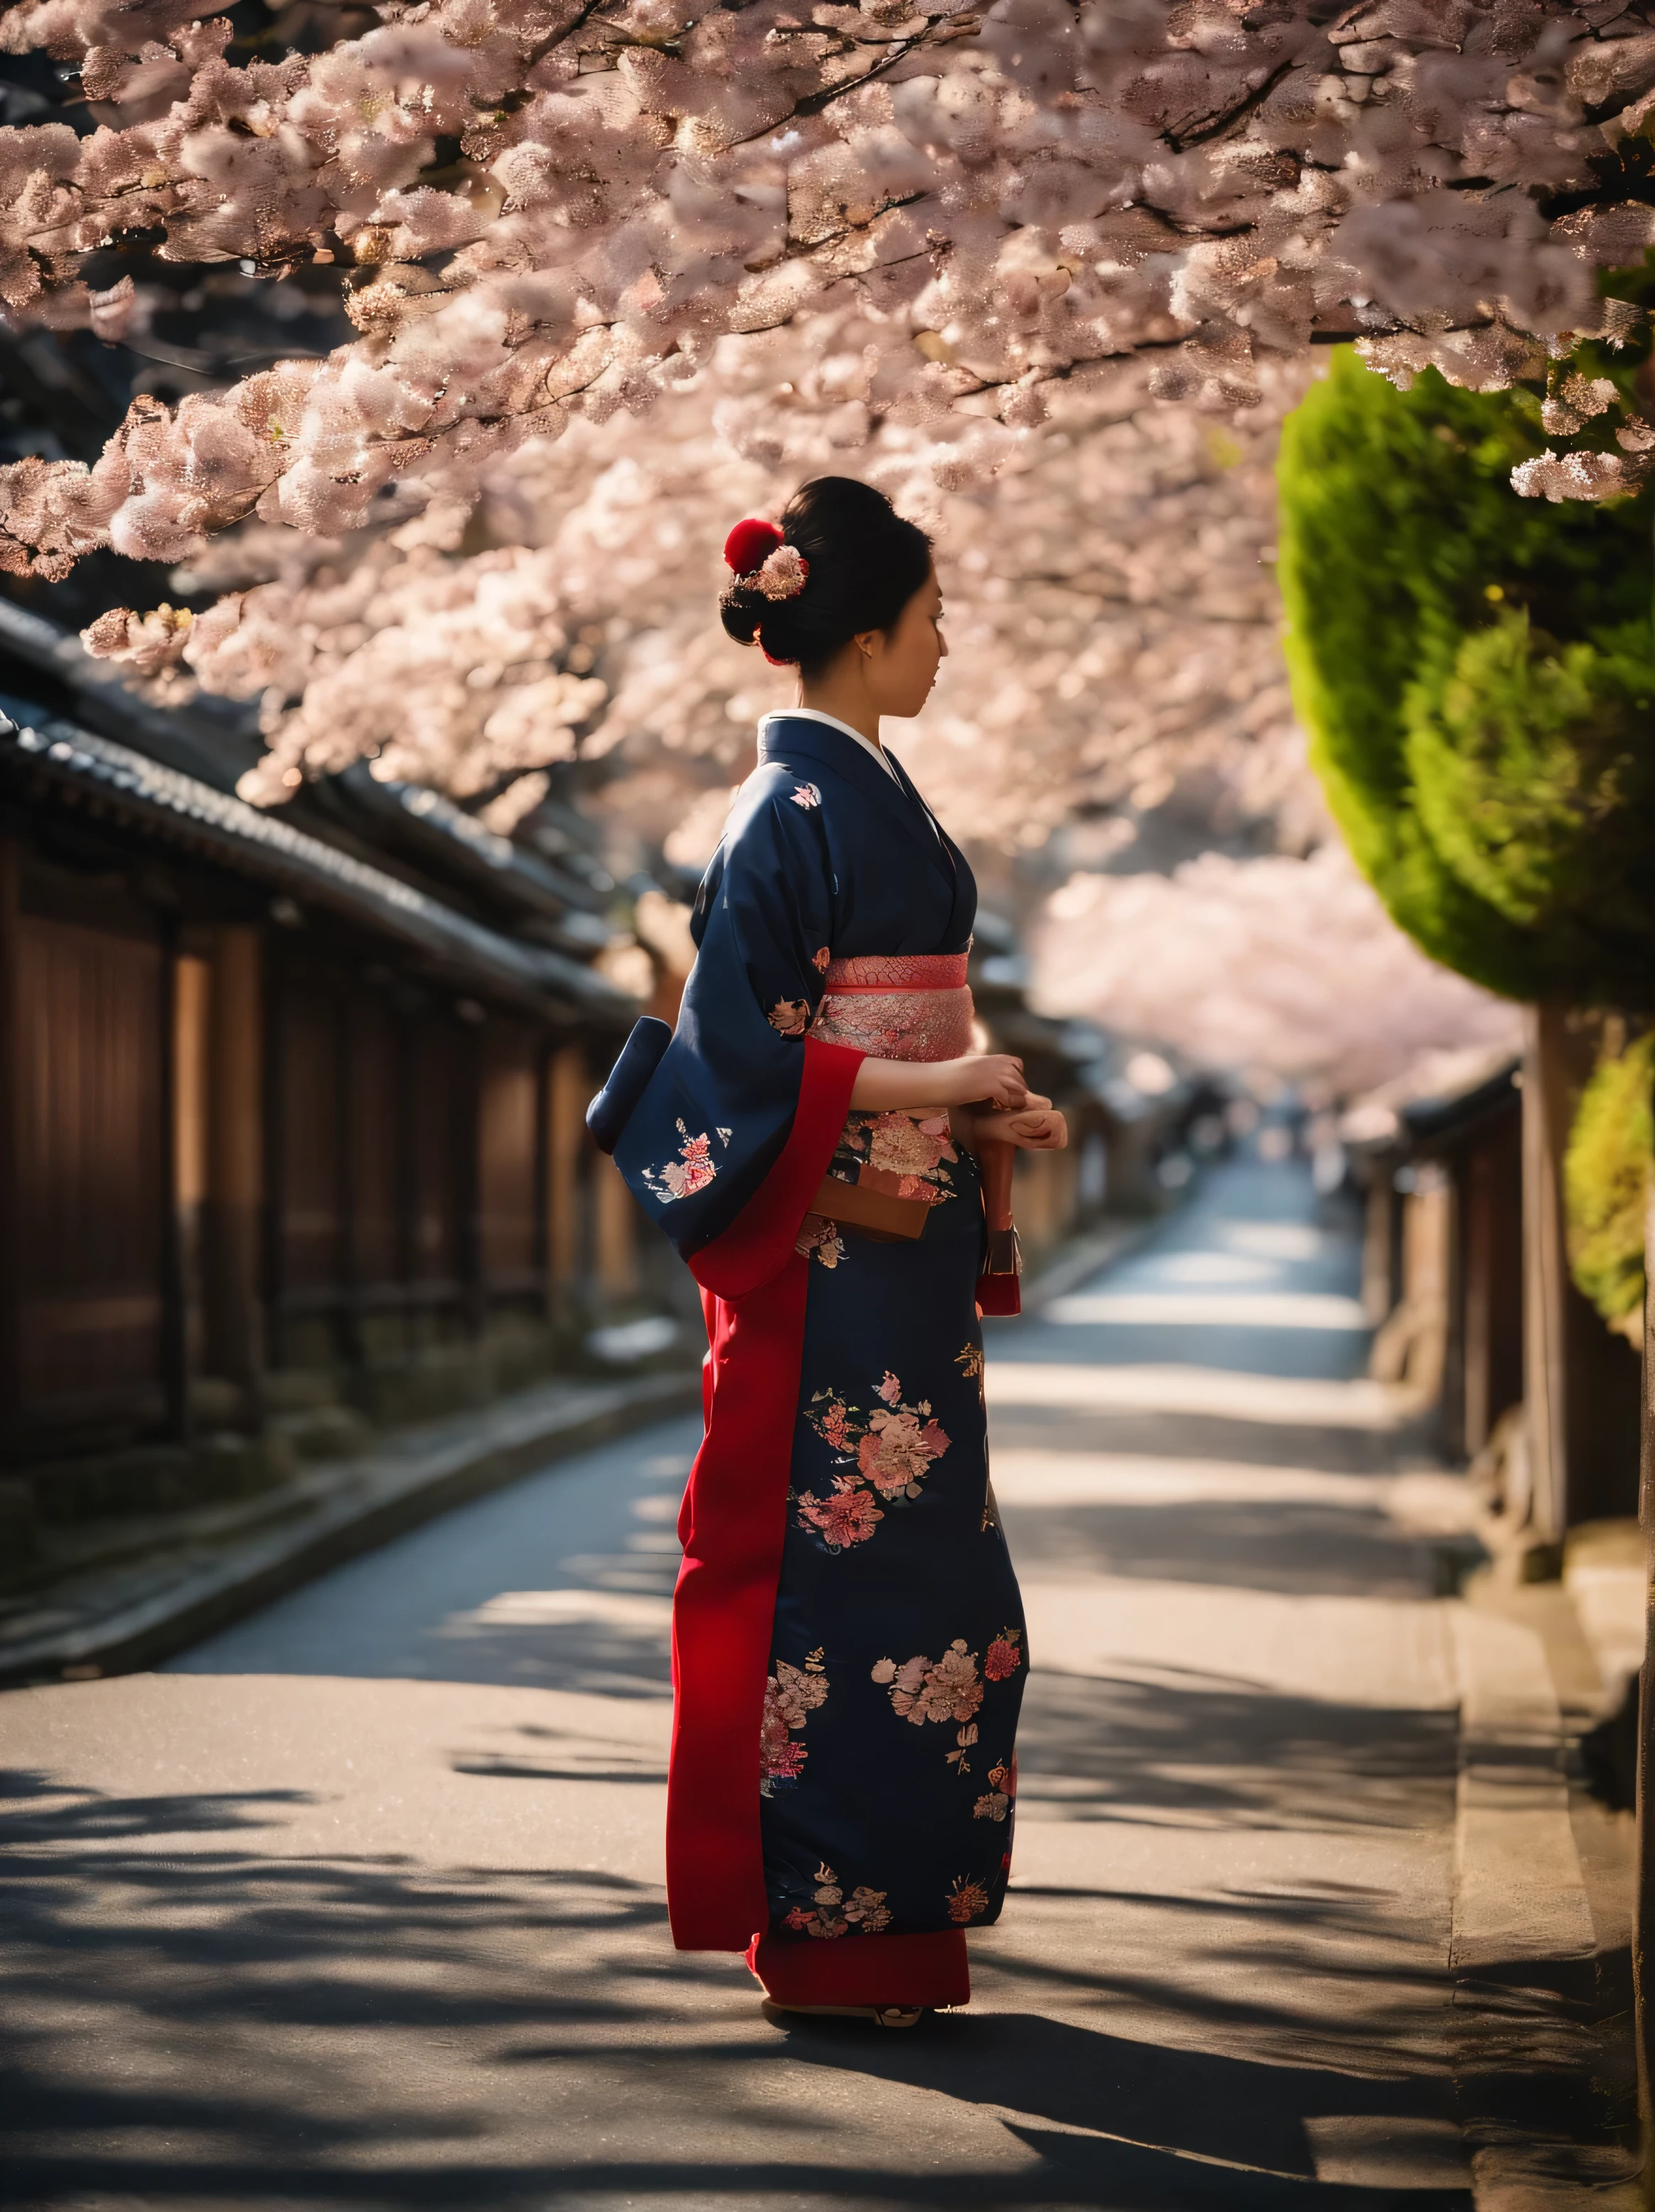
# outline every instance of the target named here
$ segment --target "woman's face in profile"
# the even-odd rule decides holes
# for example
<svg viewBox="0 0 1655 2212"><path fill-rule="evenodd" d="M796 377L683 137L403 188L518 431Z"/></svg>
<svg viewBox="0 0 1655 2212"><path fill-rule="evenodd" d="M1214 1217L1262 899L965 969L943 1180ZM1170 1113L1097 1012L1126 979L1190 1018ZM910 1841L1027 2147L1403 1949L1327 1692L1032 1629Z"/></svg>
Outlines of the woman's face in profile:
<svg viewBox="0 0 1655 2212"><path fill-rule="evenodd" d="M921 711L934 686L939 665L947 649L941 630L942 596L934 568L924 584L904 607L894 628L888 633L875 633L875 648L867 663L867 679L878 713L898 719L912 718Z"/></svg>

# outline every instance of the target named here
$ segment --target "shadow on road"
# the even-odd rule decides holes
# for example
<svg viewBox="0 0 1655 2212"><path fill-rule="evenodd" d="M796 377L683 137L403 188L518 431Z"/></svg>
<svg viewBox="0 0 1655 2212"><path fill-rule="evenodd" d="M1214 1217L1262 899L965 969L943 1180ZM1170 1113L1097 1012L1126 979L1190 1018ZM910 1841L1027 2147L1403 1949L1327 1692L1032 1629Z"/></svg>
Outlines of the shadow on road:
<svg viewBox="0 0 1655 2212"><path fill-rule="evenodd" d="M1238 1498L1230 1502L1208 1496L1202 1499L1198 1515L1184 1507L1070 1504L1052 1510L1019 1504L1015 1531L1019 1567L1031 1577L1051 1562L1067 1571L1312 1595L1418 1598L1423 1577L1428 1589L1433 1567L1418 1541L1357 1498L1346 1505Z"/></svg>
<svg viewBox="0 0 1655 2212"><path fill-rule="evenodd" d="M1305 2206L1313 2212L1469 2212L1463 2190L1429 2183L1452 2137L1441 2079L1377 2079L1149 2044L1031 2011L939 2018L912 2036L887 2037L861 2023L809 2022L781 2033L761 2021L752 1984L729 1960L672 1955L657 1891L590 1872L440 1876L412 1865L289 1862L236 1847L240 1832L279 1814L295 1793L111 1800L14 1775L3 1830L11 2048L5 2087L7 2203L20 2206L712 2205L1177 2208ZM1342 2132L1392 2146L1399 2190L1317 2180ZM1261 1943L1292 1943L1304 1905L1260 1899ZM860 2158L834 2123L829 2077L843 2081L863 2139ZM223 1849L180 1861L168 1844L216 1832ZM1064 1999L1106 2003L1107 1984L1080 1972ZM888 2158L867 2159L889 2110Z"/></svg>
<svg viewBox="0 0 1655 2212"><path fill-rule="evenodd" d="M1331 1832L1354 1827L1436 1827L1451 1815L1457 1762L1457 1717L1454 1713L1353 1707L1321 1699L1288 1696L1194 1674L1172 1684L1074 1675L1037 1665L1030 1675L1019 1734L1019 1803L1046 1819L1203 1819L1232 1826Z"/></svg>
<svg viewBox="0 0 1655 2212"><path fill-rule="evenodd" d="M893 2036L858 2022L768 2026L738 1959L673 1953L656 1883L675 1501L695 1439L683 1424L526 1480L301 1590L151 1677L33 1693L0 1804L0 1933L7 1983L3 2196L18 2212L228 2212L463 2207L484 2212L812 2212L928 2207L940 2212L1471 2212L1465 2106L1524 2141L1612 2144L1615 2087L1591 2080L1577 1961L1489 1969L1472 2043L1449 1980L1457 1696L1432 1544L1387 1501L1408 1455L1384 1393L1360 1379L1360 1330L1246 1325L1246 1297L1330 1298L1346 1317L1357 1271L1349 1224L1320 1218L1304 1173L1242 1163L1215 1176L1109 1279L1147 1300L1190 1299L1189 1327L1058 1317L993 1332L989 1394L1005 1521L1031 1601L1016 1885L1002 1923L972 1936L977 2008ZM1227 1284L1238 1304L1222 1328L1194 1320Z"/></svg>

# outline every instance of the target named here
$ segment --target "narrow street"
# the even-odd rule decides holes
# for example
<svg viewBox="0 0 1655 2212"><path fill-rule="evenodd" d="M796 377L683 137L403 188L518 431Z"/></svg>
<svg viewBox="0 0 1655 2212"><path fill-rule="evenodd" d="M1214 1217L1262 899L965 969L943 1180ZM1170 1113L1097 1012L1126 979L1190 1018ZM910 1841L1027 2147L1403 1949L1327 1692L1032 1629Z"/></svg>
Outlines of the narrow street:
<svg viewBox="0 0 1655 2212"><path fill-rule="evenodd" d="M989 1339L995 1484L1027 1596L1032 1658L1013 1896L1001 1925L974 1940L974 2006L900 2036L846 2022L771 2028L739 1960L672 1954L660 1886L672 1522L697 1429L681 1419L551 1468L344 1568L150 1674L16 1692L2 1701L11 1855L6 1966L16 2086L6 2202L27 2206L586 2208L1072 2207L1469 2210L1472 2169L1451 2084L1450 1973L1461 1690L1451 1565L1461 1486L1410 1452L1384 1391L1366 1380L1354 1232L1321 1220L1302 1165L1226 1164L1128 1259Z"/></svg>

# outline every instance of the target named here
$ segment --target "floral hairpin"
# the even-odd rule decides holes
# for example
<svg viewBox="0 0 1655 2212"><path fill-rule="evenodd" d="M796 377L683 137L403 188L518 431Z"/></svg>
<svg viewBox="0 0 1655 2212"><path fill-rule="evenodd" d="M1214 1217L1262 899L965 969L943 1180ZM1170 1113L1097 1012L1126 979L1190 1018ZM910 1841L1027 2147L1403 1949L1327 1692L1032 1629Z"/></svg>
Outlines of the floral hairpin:
<svg viewBox="0 0 1655 2212"><path fill-rule="evenodd" d="M723 557L734 574L730 589L756 589L771 601L784 601L796 597L804 587L809 575L809 562L797 549L785 542L779 526L762 518L747 518L738 523L727 538Z"/></svg>

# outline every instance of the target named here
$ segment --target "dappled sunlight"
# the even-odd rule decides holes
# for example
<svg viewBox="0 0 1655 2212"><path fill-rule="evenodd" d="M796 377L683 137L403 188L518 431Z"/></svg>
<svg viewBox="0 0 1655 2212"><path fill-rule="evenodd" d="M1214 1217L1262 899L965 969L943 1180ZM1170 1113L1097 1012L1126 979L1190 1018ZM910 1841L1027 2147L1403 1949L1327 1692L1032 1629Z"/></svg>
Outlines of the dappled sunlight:
<svg viewBox="0 0 1655 2212"><path fill-rule="evenodd" d="M991 1407L1010 1408L1056 1407L1086 1411L1202 1415L1226 1423L1280 1424L1287 1426L1382 1431L1396 1429L1405 1417L1404 1402L1396 1390L1363 1380L1348 1382L1268 1376L1220 1368L1133 1363L1102 1367L1058 1360L991 1360L987 1370L986 1389Z"/></svg>
<svg viewBox="0 0 1655 2212"><path fill-rule="evenodd" d="M1314 1329L1258 1330L1232 1364L1183 1364L1140 1323L1047 1313L994 1334L987 1375L996 1500L1024 1582L1031 1669L1019 1747L1019 1828L1006 1916L972 1936L974 2003L904 2037L832 2020L767 2023L739 1958L672 1952L661 1887L674 1515L694 1426L679 1423L552 1468L317 1583L155 1674L20 1693L8 1709L18 1776L0 1807L9 1856L11 1969L27 2118L11 2160L27 2204L76 2206L125 2192L209 2212L315 2206L769 2207L1220 2212L1471 2212L1457 2096L1496 2096L1507 2044L1456 2042L1449 1955L1461 1686L1447 1590L1474 1555L1465 1485L1422 1455L1398 1394L1305 1352ZM1300 1169L1220 1170L1108 1278L1111 1294L1256 1297L1349 1299L1355 1241L1348 1219L1317 1220ZM1535 2035L1525 1996L1523 2094L1548 2125L1580 2137L1602 2122L1581 2026L1555 2002Z"/></svg>
<svg viewBox="0 0 1655 2212"><path fill-rule="evenodd" d="M1189 1291L1124 1289L1078 1293L1057 1299L1046 1310L1045 1319L1054 1325L1107 1322L1213 1328L1365 1331L1366 1325L1359 1300L1319 1292L1239 1292L1220 1296Z"/></svg>
<svg viewBox="0 0 1655 2212"><path fill-rule="evenodd" d="M1177 2209L1195 2201L1251 2207L1260 2175L1288 2179L1315 2212L1380 2212L1374 2192L1318 2190L1325 2121L1382 2125L1417 2144L1447 2108L1436 2069L1376 2081L1370 2066L1342 2065L1335 2018L1290 2013L1256 1980L1246 2011L1252 2054L1202 2049L1229 2027L1218 1984L1306 1964L1312 1935L1361 1927L1361 1893L1238 1895L1221 1901L1202 1940L1209 1997L1203 2013L1148 1964L1132 1898L1019 1896L1016 1939L995 1932L981 1946L982 2014L941 2020L920 2038L879 2038L824 2021L780 2036L763 2023L739 1961L670 1954L659 1889L606 1874L494 1869L384 1856L299 1861L246 1844L240 1801L218 1795L125 1807L126 1833L194 1843L183 1856L110 1845L70 1868L60 1850L82 1832L55 1793L8 1830L14 1997L31 2016L9 2168L17 2203L77 2202L113 2188L196 2205L528 2203L549 2188L570 2203L1051 2205L1081 2200ZM1445 2151L1422 2204L1461 2209L1460 2178ZM1100 1905L1118 1925L1111 1963L1082 1962ZM1171 2037L1141 2033L1157 2006L1183 2021ZM1409 2000L1405 1970L1378 1997L1399 2008ZM125 2053L119 2076L104 2062L113 2036Z"/></svg>

